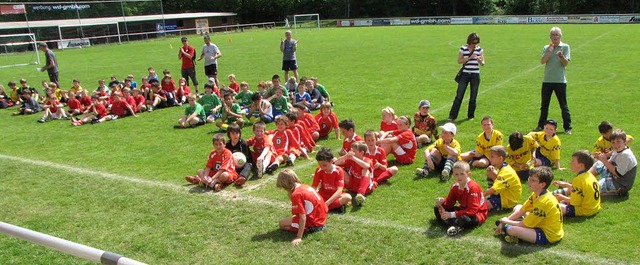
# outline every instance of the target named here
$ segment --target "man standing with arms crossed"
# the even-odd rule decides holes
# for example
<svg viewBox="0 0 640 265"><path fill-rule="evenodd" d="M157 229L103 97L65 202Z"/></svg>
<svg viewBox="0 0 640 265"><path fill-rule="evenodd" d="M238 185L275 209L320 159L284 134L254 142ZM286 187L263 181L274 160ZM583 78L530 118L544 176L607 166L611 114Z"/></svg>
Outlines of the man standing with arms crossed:
<svg viewBox="0 0 640 265"><path fill-rule="evenodd" d="M541 131L548 116L548 111L552 93L555 92L562 112L563 126L566 135L571 135L571 120L570 113L567 102L566 89L567 82L566 75L566 67L570 60L570 47L568 44L561 42L562 34L561 28L553 27L550 31L550 35L551 43L544 47L541 60L541 64L545 64L545 68L542 87L541 98L540 119L539 117L538 125L533 131Z"/></svg>
<svg viewBox="0 0 640 265"><path fill-rule="evenodd" d="M210 78L214 78L216 87L220 88L217 76L218 71L217 64L217 58L220 58L222 56L220 51L217 46L211 42L211 38L209 35L205 35L204 38L205 45L203 47L201 55L198 61L205 59L204 67L206 75Z"/></svg>
<svg viewBox="0 0 640 265"><path fill-rule="evenodd" d="M182 37L181 40L183 44L178 55L178 59L182 59L182 64L181 71L182 77L186 79L187 85L189 85L189 77L193 82L195 89L197 95L198 93L198 83L196 78L195 63L195 57L196 55L194 47L189 45L187 37Z"/></svg>

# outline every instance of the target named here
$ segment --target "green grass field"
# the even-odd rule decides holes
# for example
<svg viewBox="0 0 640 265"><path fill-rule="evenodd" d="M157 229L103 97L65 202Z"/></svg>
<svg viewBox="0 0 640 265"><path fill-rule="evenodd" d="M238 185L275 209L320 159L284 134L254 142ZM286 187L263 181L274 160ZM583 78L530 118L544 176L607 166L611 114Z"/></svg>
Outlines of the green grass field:
<svg viewBox="0 0 640 265"><path fill-rule="evenodd" d="M278 220L291 214L286 191L275 189L275 175L248 181L244 188L228 187L218 194L186 184L184 177L203 167L211 148L212 124L189 130L175 130L171 128L182 114L183 108L167 109L93 126L72 127L69 122L35 123L41 115L12 117L13 108L0 111L2 146L0 150L0 221L23 227L120 254L150 264L336 264L340 263L399 264L468 264L472 263L597 264L640 263L637 244L638 190L631 190L628 200L604 199L602 212L592 218L565 219L566 238L554 246L540 247L527 244L509 245L493 235L494 221L508 213L490 215L485 224L456 238L447 237L442 227L432 224L433 199L447 194L450 183L442 183L436 178L416 178L413 171L425 161L420 150L414 165L400 166L400 173L369 196L364 207L350 209L344 214L329 214L326 231L305 237L299 248L289 244L295 235L278 230ZM482 70L476 117L492 115L496 128L507 135L516 130L529 133L538 120L543 66L538 62L552 25L470 25L466 26L427 26L302 30L293 36L299 40L298 55L301 76L316 76L330 91L339 119L353 118L359 134L379 127L381 108L391 105L398 115L413 115L420 99L430 99L434 116L444 122L456 92L457 51L470 32L479 32L487 63ZM574 123L573 135L559 134L563 144L561 165L568 167L573 150L590 149L598 136L597 125L605 119L632 135L640 136L640 126L636 119L640 105L636 86L640 28L635 25L563 25L564 42L571 44L572 60L568 68L568 99ZM98 80L116 74L120 79L131 73L139 81L150 65L160 72L167 67L178 77L181 63L177 58L178 38L57 51L62 87L70 87L72 78L80 78L84 87L94 89ZM268 30L214 35L213 40L222 50L219 77L232 73L255 89L255 84L280 73L281 55L277 47L284 30ZM87 261L0 234L0 264L83 264ZM0 83L26 78L35 86L48 77L28 66L0 69ZM458 140L466 152L475 146L475 136L481 132L480 119L472 121L458 120ZM297 160L294 169L308 184L316 164L313 155L309 161ZM332 137L318 143L337 151L342 142ZM550 109L550 118L561 120L559 107L554 97ZM485 170L473 170L473 178L486 187ZM556 179L571 180L575 173L555 170ZM203 42L196 35L189 41L199 50ZM202 64L197 65L201 84L205 81ZM461 118L466 113L467 99L461 107ZM245 139L252 135L250 128L244 128ZM523 188L523 201L530 193Z"/></svg>

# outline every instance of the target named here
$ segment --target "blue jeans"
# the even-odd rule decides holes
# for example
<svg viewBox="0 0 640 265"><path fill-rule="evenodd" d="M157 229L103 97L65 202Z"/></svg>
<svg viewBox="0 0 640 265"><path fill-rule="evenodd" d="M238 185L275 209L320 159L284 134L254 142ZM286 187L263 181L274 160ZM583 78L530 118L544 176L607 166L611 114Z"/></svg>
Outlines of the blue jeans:
<svg viewBox="0 0 640 265"><path fill-rule="evenodd" d="M470 95L468 109L467 117L470 119L475 117L476 101L479 86L480 82L480 75L477 73L465 73L463 72L460 77L460 82L459 80L456 96L455 98L449 114L449 119L457 119L459 110L467 87L470 83Z"/></svg>
<svg viewBox="0 0 640 265"><path fill-rule="evenodd" d="M571 124L571 120L570 113L567 102L566 91L566 83L543 83L541 93L541 102L540 115L538 125L541 129L544 125L544 124L548 117L548 111L550 103L552 93L555 92L558 101L561 109L563 122L563 129L568 130L572 129Z"/></svg>

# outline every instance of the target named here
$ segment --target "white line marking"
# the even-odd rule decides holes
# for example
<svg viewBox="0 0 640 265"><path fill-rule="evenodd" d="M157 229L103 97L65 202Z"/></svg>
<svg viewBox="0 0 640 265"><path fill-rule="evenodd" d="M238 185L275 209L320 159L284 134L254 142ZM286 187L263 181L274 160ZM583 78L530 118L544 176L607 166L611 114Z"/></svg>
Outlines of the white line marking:
<svg viewBox="0 0 640 265"><path fill-rule="evenodd" d="M53 168L82 175L91 175L113 180L126 181L153 187L159 187L182 193L191 189L193 186L180 185L164 182L157 182L109 173L80 168L66 165L0 154L0 159L8 160L40 166ZM408 226L388 221L371 219L345 214L343 215L330 215L330 218L336 218L352 222L356 222L370 226L376 226L394 229L396 230L413 232L417 234L432 234L425 228ZM207 193L228 201L240 201L254 204L271 206L275 208L286 208L291 207L289 203L281 201L276 201L264 198L240 194L232 191L224 190L217 193L213 192ZM620 262L616 260L601 258L582 253L578 255L568 251L561 251L543 247L535 246L521 246L517 248L533 249L547 252L551 254L580 261L613 264L619 264ZM492 240L484 237L468 236L463 236L455 239L479 245L490 245L495 248L500 247L502 243L498 240ZM440 235L434 233L431 235Z"/></svg>
<svg viewBox="0 0 640 265"><path fill-rule="evenodd" d="M524 71L517 74L509 78L489 87L485 89L478 90L478 95L481 95L500 87L510 82L515 79L525 76L539 68L544 66L542 63L536 66ZM595 41L596 41L613 32L620 30L623 26L621 24L621 27L617 27L616 29L608 31L602 34L583 43L572 50L575 51L580 49L590 44ZM442 105L432 111L434 113L451 107L451 105ZM468 98L464 98L462 103L468 102Z"/></svg>

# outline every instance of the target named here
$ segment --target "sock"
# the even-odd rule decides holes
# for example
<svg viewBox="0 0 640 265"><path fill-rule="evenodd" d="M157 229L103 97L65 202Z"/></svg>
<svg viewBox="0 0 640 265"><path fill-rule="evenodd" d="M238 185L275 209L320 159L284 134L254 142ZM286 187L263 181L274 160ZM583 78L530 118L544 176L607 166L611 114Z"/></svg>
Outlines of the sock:
<svg viewBox="0 0 640 265"><path fill-rule="evenodd" d="M445 163L445 165L443 171L451 172L452 167L454 162L453 161L452 159L447 159Z"/></svg>
<svg viewBox="0 0 640 265"><path fill-rule="evenodd" d="M564 188L560 188L560 189L553 190L552 193L554 195L559 194L566 195L566 190Z"/></svg>
<svg viewBox="0 0 640 265"><path fill-rule="evenodd" d="M296 158L296 156L292 154L290 154L289 157L292 164L295 162Z"/></svg>

